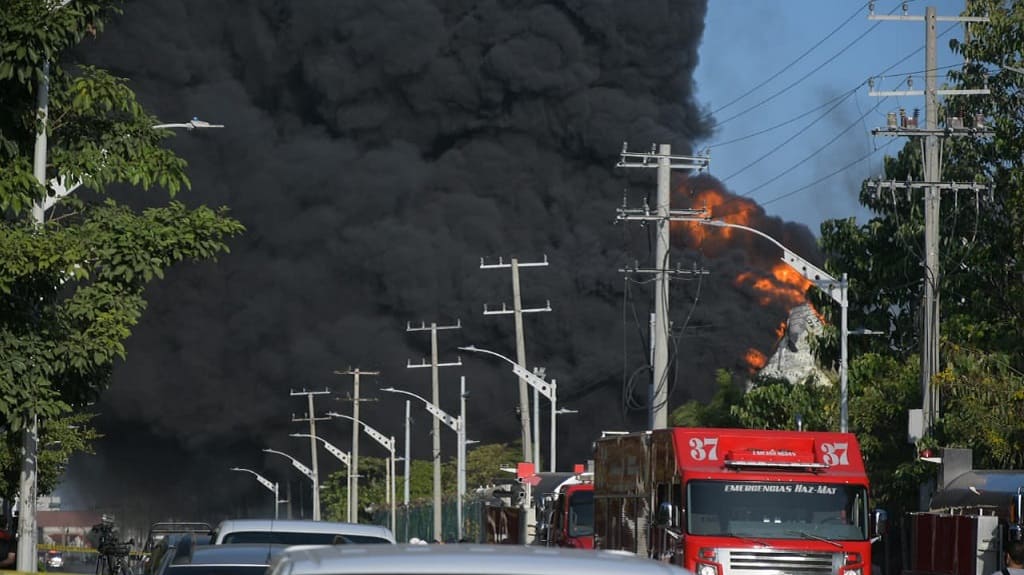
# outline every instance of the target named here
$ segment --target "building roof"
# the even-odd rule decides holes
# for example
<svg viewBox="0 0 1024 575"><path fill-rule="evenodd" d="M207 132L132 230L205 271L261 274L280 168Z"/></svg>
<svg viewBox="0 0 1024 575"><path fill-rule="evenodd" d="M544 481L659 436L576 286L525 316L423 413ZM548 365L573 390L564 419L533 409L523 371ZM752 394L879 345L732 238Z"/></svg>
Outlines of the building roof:
<svg viewBox="0 0 1024 575"><path fill-rule="evenodd" d="M90 528L102 521L102 513L94 511L37 511L37 524L39 528L54 527L68 528L73 527Z"/></svg>

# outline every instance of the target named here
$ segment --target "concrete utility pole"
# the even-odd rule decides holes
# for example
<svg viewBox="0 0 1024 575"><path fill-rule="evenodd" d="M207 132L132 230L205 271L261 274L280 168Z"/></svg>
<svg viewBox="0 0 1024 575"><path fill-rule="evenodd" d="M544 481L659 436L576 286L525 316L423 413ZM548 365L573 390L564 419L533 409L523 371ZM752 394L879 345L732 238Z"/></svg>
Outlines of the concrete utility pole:
<svg viewBox="0 0 1024 575"><path fill-rule="evenodd" d="M313 474L313 488L312 492L313 502L313 520L321 520L320 505L320 488L319 481L316 437L316 421L324 421L330 419L326 417L317 418L315 415L314 404L314 396L331 394L330 390L325 389L320 391L291 391L290 396L299 396L303 395L307 396L308 402L308 411L305 418L297 418L293 415L292 422L309 422L309 428L312 472Z"/></svg>
<svg viewBox="0 0 1024 575"><path fill-rule="evenodd" d="M405 533L404 541L408 543L409 537L409 520L410 516L409 512L410 490L411 466L411 449L410 445L411 435L410 431L411 421L411 402L407 400L405 406L405 423L404 446L404 461L403 470L404 474L403 493L403 502L406 520L405 523Z"/></svg>
<svg viewBox="0 0 1024 575"><path fill-rule="evenodd" d="M358 368L342 371L335 371L335 375L353 375L353 392L352 396L353 408L351 466L351 473L352 479L349 491L349 509L354 510L354 522L359 523L359 501L358 497L359 487L359 410L360 402L369 400L360 398L360 375L378 376L379 372L362 371Z"/></svg>
<svg viewBox="0 0 1024 575"><path fill-rule="evenodd" d="M940 189L956 189L957 184L941 183L940 137L991 134L985 129L983 117L976 115L974 128L963 129L962 118L948 117L945 130L938 127L938 95L972 95L989 94L989 89L962 90L950 89L937 90L937 38L936 23L940 21L949 22L989 22L987 17L936 16L935 6L928 6L925 16L896 15L869 14L869 20L886 20L924 22L926 31L925 90L881 91L870 90L869 96L925 96L925 130L918 130L916 114L909 118L902 112L898 125L895 112L888 114L888 127L884 130L872 130L879 135L925 137L924 182L916 184L908 181L906 188L925 187L925 262L924 297L922 305L921 368L921 385L923 400L923 435L927 435L939 414L939 398L931 380L939 370L939 352L940 332L939 311L941 280L939 257ZM894 182L890 187L898 187Z"/></svg>
<svg viewBox="0 0 1024 575"><path fill-rule="evenodd" d="M461 321L457 320L456 325L439 326L433 322L428 326L423 322L418 328L407 323L407 332L424 331L431 331L431 359L429 363L423 361L419 364L407 363L407 368L421 368L430 367L432 379L432 408L440 413L439 396L439 375L438 371L440 367L453 367L462 366L461 357L455 362L439 363L438 354L437 331L442 330L461 329ZM442 526L442 514L440 421L436 416L433 420L432 432L433 452L433 525L435 538L443 537Z"/></svg>
<svg viewBox="0 0 1024 575"><path fill-rule="evenodd" d="M653 429L668 427L668 373L669 359L668 344L671 327L668 317L669 309L669 287L670 275L707 274L706 270L670 269L670 222L682 218L693 218L702 215L704 210L671 210L671 170L707 170L711 159L704 156L680 156L671 154L671 145L660 144L648 153L628 152L628 145L624 143L617 167L634 168L657 168L657 196L655 209L653 213L646 201L642 209L619 208L617 221L655 221L656 236L654 266L648 270L638 268L619 270L628 273L650 273L656 276L654 299L655 314L652 344L653 348L652 375L649 410L649 426Z"/></svg>
<svg viewBox="0 0 1024 575"><path fill-rule="evenodd" d="M551 312L550 299L543 308L535 308L523 309L521 304L519 274L519 267L531 267L548 266L546 255L542 262L520 263L517 257L512 257L510 263L505 263L501 257L496 264L486 264L484 258L481 258L480 269L497 269L510 268L512 273L513 309L508 309L504 303L499 308L489 308L485 303L483 315L499 315L514 314L515 322L517 363L526 370L525 341L522 314L528 313ZM520 377L519 384L519 409L524 458L525 462L539 462L540 455L531 436L535 437L539 435L539 422L535 416L532 433L531 426L529 403L528 384L524 378ZM538 399L535 391L534 400L535 404Z"/></svg>

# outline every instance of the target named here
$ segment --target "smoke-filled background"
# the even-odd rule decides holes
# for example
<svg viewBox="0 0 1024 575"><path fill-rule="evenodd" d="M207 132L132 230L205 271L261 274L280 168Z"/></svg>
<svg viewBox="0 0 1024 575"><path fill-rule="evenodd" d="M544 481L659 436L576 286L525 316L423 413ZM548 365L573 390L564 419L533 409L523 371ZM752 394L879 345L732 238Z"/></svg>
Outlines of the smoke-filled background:
<svg viewBox="0 0 1024 575"><path fill-rule="evenodd" d="M228 206L249 229L216 264L182 265L148 290L150 305L100 407L98 455L77 458L64 491L68 504L113 506L150 517L212 518L238 512L240 498L266 499L253 478L228 471L231 466L250 467L309 488L263 447L280 448L308 462L308 441L287 436L309 428L290 419L306 415L305 399L288 395L291 390L330 388L334 397L318 396L316 410L350 412L351 377L333 374L349 367L381 371L379 378L362 378L363 420L388 434L403 436L404 399L375 390L390 385L430 396L430 369L406 369L430 356L430 332L406 332L407 322L461 323L462 329L439 332L441 362L456 361L459 346L473 344L515 357L513 316L483 316L483 304L512 303L510 270L480 270L480 257L551 262L521 271L524 307L541 307L550 299L552 312L526 315L527 364L544 366L559 385L559 404L581 412L559 418L559 459L563 468L588 459L591 441L603 430L645 427L650 277L622 276L620 267L651 266L650 229L614 221L625 192L634 207L653 194L654 170L615 170L623 140L636 150L667 142L677 154L689 152L710 133L712 121L694 97L693 75L703 28L705 1L578 1L134 0L83 53L86 59L129 79L142 102L165 122L182 121L194 115L228 128L178 134L171 145L188 161L194 188L184 201ZM710 397L718 367L745 373L748 349L770 353L790 302L769 301L744 272L768 278L779 254L758 239L676 229L676 262L708 268L710 274L673 284L674 369L671 404ZM469 391L468 436L484 442L518 441L517 383L507 363L462 352L463 368L441 368L442 408L457 413L459 376L466 375ZM806 256L817 252L808 229L767 217L757 205L733 197L711 178L677 184L676 207L726 200L719 210L746 214L745 223L771 234ZM429 415L414 405L413 458L429 459ZM348 420L319 424L317 433L343 449L351 444ZM443 429L445 459L454 455L454 435ZM338 466L322 452L321 478ZM361 453L382 456L364 435Z"/></svg>

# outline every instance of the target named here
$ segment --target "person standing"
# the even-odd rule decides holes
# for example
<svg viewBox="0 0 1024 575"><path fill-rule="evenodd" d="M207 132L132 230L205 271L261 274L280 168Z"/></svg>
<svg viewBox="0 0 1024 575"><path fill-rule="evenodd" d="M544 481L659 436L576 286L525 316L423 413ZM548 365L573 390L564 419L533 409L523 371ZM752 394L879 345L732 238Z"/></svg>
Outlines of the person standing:
<svg viewBox="0 0 1024 575"><path fill-rule="evenodd" d="M5 529L0 529L0 569L14 569L16 565L17 540L15 535L11 532Z"/></svg>
<svg viewBox="0 0 1024 575"><path fill-rule="evenodd" d="M1005 566L991 575L1024 575L1024 541L1019 540L1008 543L1005 548Z"/></svg>

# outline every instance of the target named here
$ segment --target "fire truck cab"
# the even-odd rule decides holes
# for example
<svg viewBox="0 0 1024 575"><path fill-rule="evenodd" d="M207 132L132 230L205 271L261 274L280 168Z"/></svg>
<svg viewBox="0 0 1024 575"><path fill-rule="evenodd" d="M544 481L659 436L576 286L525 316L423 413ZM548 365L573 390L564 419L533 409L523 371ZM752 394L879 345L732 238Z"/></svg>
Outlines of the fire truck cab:
<svg viewBox="0 0 1024 575"><path fill-rule="evenodd" d="M550 495L547 511L547 536L544 541L547 546L594 549L594 506L593 473L585 472L571 476L558 485Z"/></svg>
<svg viewBox="0 0 1024 575"><path fill-rule="evenodd" d="M852 434L811 432L699 428L669 428L603 438L595 444L595 548L618 549L678 564L700 575L871 575L871 538L867 478L856 439ZM884 531L884 512L878 512L880 522Z"/></svg>

